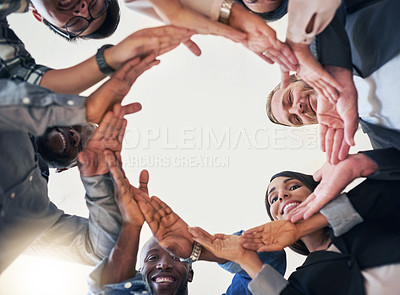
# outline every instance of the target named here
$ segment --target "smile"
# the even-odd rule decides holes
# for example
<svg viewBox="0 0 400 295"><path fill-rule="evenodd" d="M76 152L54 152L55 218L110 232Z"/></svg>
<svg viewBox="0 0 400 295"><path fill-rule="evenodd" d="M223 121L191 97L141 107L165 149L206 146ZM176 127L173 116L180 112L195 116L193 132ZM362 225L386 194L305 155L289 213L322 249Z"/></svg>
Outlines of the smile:
<svg viewBox="0 0 400 295"><path fill-rule="evenodd" d="M290 211L294 209L295 207L301 203L302 202L295 201L293 202L291 202L285 205L282 210L281 214L286 214Z"/></svg>
<svg viewBox="0 0 400 295"><path fill-rule="evenodd" d="M66 139L63 133L62 133L58 131L56 132L58 133L60 140L61 138L62 146L62 153L64 153L66 149L67 146Z"/></svg>
<svg viewBox="0 0 400 295"><path fill-rule="evenodd" d="M173 283L175 281L174 278L170 277L157 277L153 280L157 283Z"/></svg>

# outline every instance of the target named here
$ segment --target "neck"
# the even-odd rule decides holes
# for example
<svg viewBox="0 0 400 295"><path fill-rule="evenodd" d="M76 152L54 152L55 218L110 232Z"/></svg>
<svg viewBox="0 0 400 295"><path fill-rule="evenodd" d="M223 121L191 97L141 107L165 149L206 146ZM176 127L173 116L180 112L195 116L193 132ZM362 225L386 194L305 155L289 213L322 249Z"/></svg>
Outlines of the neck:
<svg viewBox="0 0 400 295"><path fill-rule="evenodd" d="M320 230L312 233L306 236L305 236L301 239L304 243L310 252L312 252L320 250L326 250L330 244L331 240L329 237L325 238L323 229Z"/></svg>

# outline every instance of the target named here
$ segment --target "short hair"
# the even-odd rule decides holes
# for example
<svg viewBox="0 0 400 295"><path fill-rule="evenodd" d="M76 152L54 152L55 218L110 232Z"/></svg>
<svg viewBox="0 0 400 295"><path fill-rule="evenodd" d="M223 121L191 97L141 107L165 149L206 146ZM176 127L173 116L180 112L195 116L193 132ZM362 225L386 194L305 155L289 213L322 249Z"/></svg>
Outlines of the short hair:
<svg viewBox="0 0 400 295"><path fill-rule="evenodd" d="M277 124L285 126L289 126L278 121L272 112L272 106L271 108L272 99L277 90L279 90L281 86L281 82L275 86L275 87L269 94L267 98L266 107L267 116L271 122ZM295 74L294 74L293 74L289 76L289 82L290 84L296 82L301 80L299 78L298 80Z"/></svg>
<svg viewBox="0 0 400 295"><path fill-rule="evenodd" d="M287 177L294 178L298 180L313 192L319 183L314 180L312 175L309 175L298 172L290 171L284 171L271 176L270 183L274 179L278 177ZM293 244L289 246L290 249L299 254L304 255L308 255L310 252L304 243L300 239ZM271 206L268 201L268 188L267 190L265 200L265 204L268 215L272 222L274 219L270 210ZM331 230L327 226L324 230L324 239L328 238L330 234Z"/></svg>
<svg viewBox="0 0 400 295"><path fill-rule="evenodd" d="M49 22L45 19L43 19L43 23L50 28L53 32L69 41L74 41L78 39L102 39L108 37L114 33L117 28L120 21L120 8L117 0L104 0L109 2L109 4L106 12L107 14L105 19L102 25L94 32L88 35L84 36L73 36L69 38L61 34L53 28L54 26Z"/></svg>

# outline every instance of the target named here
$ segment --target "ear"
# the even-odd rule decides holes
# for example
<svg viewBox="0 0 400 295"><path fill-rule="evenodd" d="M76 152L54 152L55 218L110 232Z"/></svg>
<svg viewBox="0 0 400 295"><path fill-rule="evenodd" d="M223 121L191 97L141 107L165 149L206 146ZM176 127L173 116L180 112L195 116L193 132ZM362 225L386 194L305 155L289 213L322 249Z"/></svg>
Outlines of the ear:
<svg viewBox="0 0 400 295"><path fill-rule="evenodd" d="M192 282L193 281L194 273L193 269L190 269L188 275L188 282Z"/></svg>
<svg viewBox="0 0 400 295"><path fill-rule="evenodd" d="M31 3L29 6L29 9L32 13L35 19L39 21L39 22L43 22L44 18L41 15Z"/></svg>

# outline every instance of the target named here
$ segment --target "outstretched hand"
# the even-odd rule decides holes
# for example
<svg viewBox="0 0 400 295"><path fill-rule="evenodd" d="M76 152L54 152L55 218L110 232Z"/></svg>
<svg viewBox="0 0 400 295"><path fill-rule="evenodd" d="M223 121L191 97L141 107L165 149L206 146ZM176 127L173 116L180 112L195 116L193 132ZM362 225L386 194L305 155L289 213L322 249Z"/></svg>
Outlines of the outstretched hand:
<svg viewBox="0 0 400 295"><path fill-rule="evenodd" d="M316 91L318 95L326 98L332 103L336 102L338 98L338 93L342 90L341 86L321 65L313 56L307 44L303 44L295 43L287 39L286 42L292 50L297 59L299 64L297 69L295 69L299 77L310 85Z"/></svg>
<svg viewBox="0 0 400 295"><path fill-rule="evenodd" d="M136 58L128 62L120 69L106 82L86 99L86 116L88 122L99 123L102 119L106 112L112 109L114 105L120 103L130 90L132 85L141 74L145 71L160 63L155 58L155 54L153 53L142 59Z"/></svg>
<svg viewBox="0 0 400 295"><path fill-rule="evenodd" d="M127 37L117 45L109 48L104 51L104 55L107 63L114 69L116 70L120 68L128 61L136 57L143 58L152 53L157 57L167 52L172 50L182 43L191 47L194 54L196 55L200 55L200 50L195 43L190 40L190 37L196 32L185 28L170 26L160 26L162 27L148 28L135 32Z"/></svg>
<svg viewBox="0 0 400 295"><path fill-rule="evenodd" d="M289 221L285 220L277 220L255 227L244 232L240 238L240 242L244 248L258 252L267 251L269 252L282 250L286 247L291 245L295 242L300 238L296 225Z"/></svg>
<svg viewBox="0 0 400 295"><path fill-rule="evenodd" d="M350 156L336 165L333 165L327 162L319 170L314 173L314 179L321 182L320 183L308 198L293 210L289 213L289 217L292 222L296 222L302 219L307 219L311 217L330 201L339 195L345 187L355 179L361 177L365 177L374 173L378 170L377 164L368 157L363 154L348 155Z"/></svg>
<svg viewBox="0 0 400 295"><path fill-rule="evenodd" d="M138 205L135 200L135 196L139 194L143 194L147 195L147 186L149 178L148 172L144 169L140 174L139 179L140 185L139 189L131 185L126 177L124 172L122 168L120 160L109 149L105 153L106 160L111 174L114 182L115 192L115 198L121 213L122 218L125 224L133 225L137 227L141 227L144 222L144 217L140 210Z"/></svg>
<svg viewBox="0 0 400 295"><path fill-rule="evenodd" d="M136 200L153 234L161 246L176 256L183 258L188 258L192 251L193 239L188 230L188 224L182 219L165 203L155 196L150 198L142 194L137 196L136 195Z"/></svg>
<svg viewBox="0 0 400 295"><path fill-rule="evenodd" d="M296 57L293 53L289 46L277 39L275 31L265 23L263 19L256 15L251 13L240 4L234 4L231 10L231 14L229 20L229 25L247 34L247 39L242 42L245 46L269 63L278 63L281 67L287 71L293 70L293 71L297 69L298 62Z"/></svg>
<svg viewBox="0 0 400 295"><path fill-rule="evenodd" d="M242 261L245 254L248 250L244 249L239 242L239 236L235 235L231 235L219 234L212 235L203 229L199 227L192 227L188 229L192 235L194 240L199 243L208 250L216 256L225 259L232 261Z"/></svg>
<svg viewBox="0 0 400 295"><path fill-rule="evenodd" d="M118 104L114 105L113 110L108 112L103 119L83 150L78 155L78 165L81 175L88 177L98 175L102 175L110 171L104 157L104 151L107 149L115 153L118 158L120 158L120 153L122 148L122 144L127 122L124 118L124 115L135 113L141 110L141 105L138 103L134 103L124 106ZM82 136L89 136L87 133Z"/></svg>

